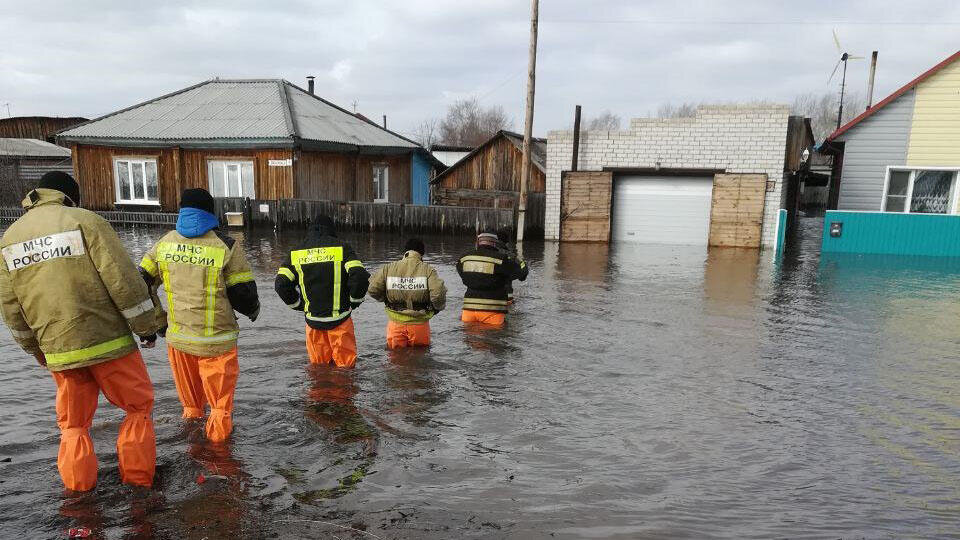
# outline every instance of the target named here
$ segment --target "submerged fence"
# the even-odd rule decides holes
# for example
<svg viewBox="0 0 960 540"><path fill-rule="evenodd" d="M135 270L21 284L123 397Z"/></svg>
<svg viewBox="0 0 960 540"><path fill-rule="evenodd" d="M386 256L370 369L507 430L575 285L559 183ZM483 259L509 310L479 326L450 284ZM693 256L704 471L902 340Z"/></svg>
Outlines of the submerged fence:
<svg viewBox="0 0 960 540"><path fill-rule="evenodd" d="M413 205L392 203L347 202L291 199L277 200L265 200L238 198L217 198L215 202L215 212L225 226L225 214L229 212L240 213L246 227L295 228L306 228L317 214L322 213L331 217L341 229L371 232L375 231L452 234L474 234L484 231L494 231L506 235L512 235L515 227L515 213L513 209ZM119 224L172 226L176 221L176 213L124 211L98 211L97 213L112 223ZM2 207L0 211L0 221L12 221L24 214L22 208ZM535 236L542 233L542 226L533 221L526 231Z"/></svg>

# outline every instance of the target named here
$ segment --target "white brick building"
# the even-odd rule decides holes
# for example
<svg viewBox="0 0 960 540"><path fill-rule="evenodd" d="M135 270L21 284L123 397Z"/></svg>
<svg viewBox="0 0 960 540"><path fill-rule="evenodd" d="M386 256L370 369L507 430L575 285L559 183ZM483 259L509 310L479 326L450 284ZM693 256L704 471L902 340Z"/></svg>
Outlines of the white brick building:
<svg viewBox="0 0 960 540"><path fill-rule="evenodd" d="M766 194L763 215L761 244L765 247L773 247L778 210L784 206L785 157L787 149L789 110L785 105L745 105L741 106L700 106L694 118L648 119L632 119L629 130L581 132L578 170L583 171L646 169L688 169L715 170L730 173L765 173L770 182ZM561 174L571 167L573 131L555 131L548 134L547 158L545 239L560 240L561 200Z"/></svg>

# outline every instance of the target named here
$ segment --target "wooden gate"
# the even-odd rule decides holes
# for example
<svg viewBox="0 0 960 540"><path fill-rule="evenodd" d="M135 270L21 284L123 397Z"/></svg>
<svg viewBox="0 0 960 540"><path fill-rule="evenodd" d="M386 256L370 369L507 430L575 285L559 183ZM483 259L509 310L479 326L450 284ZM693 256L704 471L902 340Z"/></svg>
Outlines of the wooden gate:
<svg viewBox="0 0 960 540"><path fill-rule="evenodd" d="M583 241L608 242L610 237L612 184L612 172L592 172L578 171L564 173L562 178L560 218L561 222L560 241Z"/></svg>
<svg viewBox="0 0 960 540"><path fill-rule="evenodd" d="M767 179L767 174L717 174L714 178L711 212L709 246L760 248L761 238Z"/></svg>

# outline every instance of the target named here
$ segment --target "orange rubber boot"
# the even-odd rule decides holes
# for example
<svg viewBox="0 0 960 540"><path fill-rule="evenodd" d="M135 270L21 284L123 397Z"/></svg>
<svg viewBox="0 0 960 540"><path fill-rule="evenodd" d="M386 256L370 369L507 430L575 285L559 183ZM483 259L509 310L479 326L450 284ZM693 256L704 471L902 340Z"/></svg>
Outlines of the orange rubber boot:
<svg viewBox="0 0 960 540"><path fill-rule="evenodd" d="M121 424L117 440L117 449L121 480L125 483L147 487L152 486L156 464L155 434L151 416L154 397L152 384L138 349L123 357L84 368L52 372L58 387L57 398L58 423L62 432L58 461L58 467L65 486L69 489L81 491L90 490L97 484L97 462L89 432L97 405L98 394L102 391L108 401L126 412L126 417Z"/></svg>
<svg viewBox="0 0 960 540"><path fill-rule="evenodd" d="M417 323L402 323L389 320L386 329L386 339L388 348L393 349L408 347L430 346L430 327L429 322Z"/></svg>
<svg viewBox="0 0 960 540"><path fill-rule="evenodd" d="M502 326L505 322L505 313L501 312L471 310L463 309L461 320L466 323L477 323L495 326Z"/></svg>
<svg viewBox="0 0 960 540"><path fill-rule="evenodd" d="M334 328L329 330L320 330L314 329L307 324L306 329L306 346L311 364L320 364L335 363L337 367L350 368L355 366L357 351L354 324L351 317Z"/></svg>
<svg viewBox="0 0 960 540"><path fill-rule="evenodd" d="M235 348L225 354L213 357L201 357L180 351L168 345L168 355L174 377L175 384L183 407L183 418L202 418L208 402L212 408L206 423L205 432L208 440L212 442L224 442L232 431L232 411L236 384L239 372L237 348Z"/></svg>

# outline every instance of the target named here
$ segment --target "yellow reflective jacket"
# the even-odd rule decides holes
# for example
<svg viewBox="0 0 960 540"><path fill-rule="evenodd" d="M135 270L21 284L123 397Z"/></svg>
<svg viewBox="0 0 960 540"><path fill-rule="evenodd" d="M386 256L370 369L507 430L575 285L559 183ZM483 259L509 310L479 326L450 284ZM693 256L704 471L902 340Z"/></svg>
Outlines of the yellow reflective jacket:
<svg viewBox="0 0 960 540"><path fill-rule="evenodd" d="M65 205L65 194L49 189L34 189L22 201L27 213L9 227L0 241L0 306L3 318L18 344L29 354L45 354L48 370L59 371L92 365L121 357L137 348L131 330L139 336L154 335L161 326L164 314L151 300L147 287L112 227L101 217L90 211Z"/></svg>
<svg viewBox="0 0 960 540"><path fill-rule="evenodd" d="M411 250L406 252L403 258L382 267L372 276L368 291L371 298L384 303L386 312L391 320L398 322L425 322L444 309L446 300L446 286L432 266L422 261L422 256L418 251Z"/></svg>
<svg viewBox="0 0 960 540"><path fill-rule="evenodd" d="M240 242L214 229L198 237L188 238L174 230L163 236L143 258L140 265L154 291L163 282L166 295L168 315L166 337L168 344L183 352L203 357L216 356L228 352L236 346L239 330L234 310L255 319L259 311L259 302L253 274L243 252Z"/></svg>

